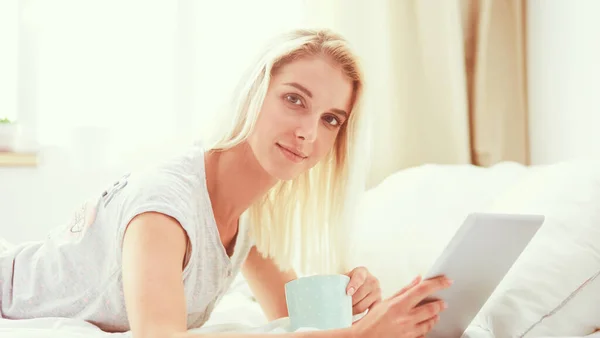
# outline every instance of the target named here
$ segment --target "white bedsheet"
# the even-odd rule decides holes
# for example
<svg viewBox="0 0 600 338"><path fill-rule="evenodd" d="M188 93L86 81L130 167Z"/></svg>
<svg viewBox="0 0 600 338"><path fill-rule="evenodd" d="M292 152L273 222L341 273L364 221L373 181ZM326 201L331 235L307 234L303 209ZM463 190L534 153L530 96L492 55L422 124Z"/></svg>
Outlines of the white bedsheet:
<svg viewBox="0 0 600 338"><path fill-rule="evenodd" d="M239 277L234 283L228 293L221 301L213 312L209 321L202 328L189 331L194 333L225 332L270 333L280 333L288 331L289 319L285 318L276 321L268 322L258 303L253 300L247 284ZM98 338L131 337L131 333L107 333L102 331L95 326L82 320L59 318L39 318L41 319L15 320L0 319L0 337L5 338L29 337L34 338L42 337L47 338L77 338L81 337ZM311 331L310 327L297 331Z"/></svg>
<svg viewBox="0 0 600 338"><path fill-rule="evenodd" d="M209 321L202 328L189 331L193 333L235 332L242 333L281 333L288 332L289 324L289 318L284 318L276 321L268 322L258 303L253 300L247 285L242 279L238 278L227 295L222 300L215 309ZM45 318L43 319L21 320L12 320L0 319L0 337L5 338L104 338L132 337L130 333L106 333L89 323L80 320L57 318ZM495 338L491 332L474 326L468 329L462 338ZM310 331L315 330L310 328L304 328L296 331ZM589 337L600 338L600 332ZM559 337L563 338L584 338L582 337Z"/></svg>
<svg viewBox="0 0 600 338"><path fill-rule="evenodd" d="M288 331L289 319L285 318L276 321L268 322L258 303L253 300L248 285L239 277L228 293L216 307L209 321L202 328L189 331L195 333L233 332L258 333L282 333ZM81 320L58 318L42 318L44 319L20 320L12 320L0 319L0 337L8 338L107 338L131 337L131 333L106 333L91 324ZM476 327L471 327L462 338L495 338L489 331ZM315 329L303 328L296 331L310 331ZM600 338L600 333L588 337ZM564 338L583 338L581 337L560 337Z"/></svg>
<svg viewBox="0 0 600 338"><path fill-rule="evenodd" d="M132 337L130 332L120 333L107 333L100 330L93 325L81 320L66 319L60 318L45 318L41 319L15 320L0 319L0 337L5 338L22 338L26 337L31 338L81 338L85 337L96 338ZM250 325L242 323L236 320L226 323L207 325L201 328L190 330L191 333L239 332L250 333L283 333L288 332L289 322L288 317L261 325ZM307 328L303 328L295 331L312 331L315 329Z"/></svg>
<svg viewBox="0 0 600 338"><path fill-rule="evenodd" d="M102 338L131 337L130 333L114 333L112 334L103 332L94 326L83 321L55 318L48 318L44 319L39 319L15 321L0 319L0 337L7 338L86 338ZM233 321L229 324L225 323L212 325L189 331L196 333L221 332L271 333L285 333L289 323L287 317L270 323L256 326L248 325ZM470 328L462 338L495 338L490 332L476 328ZM589 338L600 338L600 332L586 337ZM310 331L313 329L307 328L298 330L299 331ZM584 338L571 336L559 338Z"/></svg>
<svg viewBox="0 0 600 338"><path fill-rule="evenodd" d="M239 277L228 293L216 307L209 321L202 328L189 331L195 333L221 332L270 333L282 333L288 331L289 319L285 318L268 323L258 303L254 301L247 284ZM93 338L108 338L131 337L131 333L106 333L91 324L81 320L58 318L42 318L44 319L21 320L12 320L0 319L0 337L5 338ZM484 329L474 326L469 328L462 338L496 338L492 333ZM589 338L600 338L600 332L586 337ZM309 331L314 329L305 328L297 331ZM559 338L584 338L571 336Z"/></svg>

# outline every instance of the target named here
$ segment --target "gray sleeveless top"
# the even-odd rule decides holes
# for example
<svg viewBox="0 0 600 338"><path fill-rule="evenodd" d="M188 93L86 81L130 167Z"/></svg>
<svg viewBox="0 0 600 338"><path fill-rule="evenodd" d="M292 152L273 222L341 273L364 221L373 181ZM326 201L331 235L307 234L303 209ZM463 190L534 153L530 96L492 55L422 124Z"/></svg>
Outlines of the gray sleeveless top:
<svg viewBox="0 0 600 338"><path fill-rule="evenodd" d="M175 218L187 233L190 242L183 277L188 316L188 328L198 328L206 322L216 304L228 289L252 246L246 226L241 222L233 257L229 257L221 243L206 185L203 149L197 144L188 152L150 170L126 175L96 197L85 203L75 212L71 221L54 231L42 242L25 243L0 253L0 314L2 318L19 319L46 317L64 317L86 320L106 331L121 332L129 330L122 285L121 262L122 241L127 223L138 214L151 211L162 213Z"/></svg>

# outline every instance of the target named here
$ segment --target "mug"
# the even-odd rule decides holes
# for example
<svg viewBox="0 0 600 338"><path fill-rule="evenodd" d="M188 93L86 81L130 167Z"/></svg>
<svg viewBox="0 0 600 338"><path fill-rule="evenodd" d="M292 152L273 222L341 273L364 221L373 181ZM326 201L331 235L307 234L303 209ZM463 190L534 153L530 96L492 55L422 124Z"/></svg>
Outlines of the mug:
<svg viewBox="0 0 600 338"><path fill-rule="evenodd" d="M315 275L296 279L285 284L285 293L290 322L290 330L294 331L300 328L312 328L323 330L346 328L350 327L353 321L352 304L352 297L346 294L346 288L349 282L350 278L344 275Z"/></svg>

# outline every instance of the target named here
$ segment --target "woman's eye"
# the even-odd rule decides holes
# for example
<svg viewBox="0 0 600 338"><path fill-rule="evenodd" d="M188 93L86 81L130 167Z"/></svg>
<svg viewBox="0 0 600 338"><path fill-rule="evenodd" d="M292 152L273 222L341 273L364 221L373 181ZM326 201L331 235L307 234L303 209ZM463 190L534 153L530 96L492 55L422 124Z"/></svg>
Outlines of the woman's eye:
<svg viewBox="0 0 600 338"><path fill-rule="evenodd" d="M339 119L335 116L331 115L327 115L323 117L325 121L329 124L333 126L339 126L341 123Z"/></svg>
<svg viewBox="0 0 600 338"><path fill-rule="evenodd" d="M285 97L287 101L295 105L299 105L300 106L302 105L302 101L301 98L295 95L293 95L289 94Z"/></svg>

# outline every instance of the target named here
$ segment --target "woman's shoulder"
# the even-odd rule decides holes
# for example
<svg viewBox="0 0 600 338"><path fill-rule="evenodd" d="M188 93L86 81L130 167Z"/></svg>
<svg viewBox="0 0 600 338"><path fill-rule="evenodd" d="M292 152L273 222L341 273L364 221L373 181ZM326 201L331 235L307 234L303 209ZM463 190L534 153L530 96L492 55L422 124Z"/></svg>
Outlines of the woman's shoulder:
<svg viewBox="0 0 600 338"><path fill-rule="evenodd" d="M198 209L204 205L207 194L204 170L204 158L202 149L191 149L160 163L127 173L110 185L107 190L102 193L102 200L104 207L127 219L142 212L153 211L165 214L177 216L190 222L194 222L193 216L198 214Z"/></svg>
<svg viewBox="0 0 600 338"><path fill-rule="evenodd" d="M206 186L204 164L204 151L198 147L193 147L186 151L171 157L154 165L127 174L127 184L131 184L133 188L141 194L158 195L166 194L169 197L179 197L187 199L202 196Z"/></svg>

